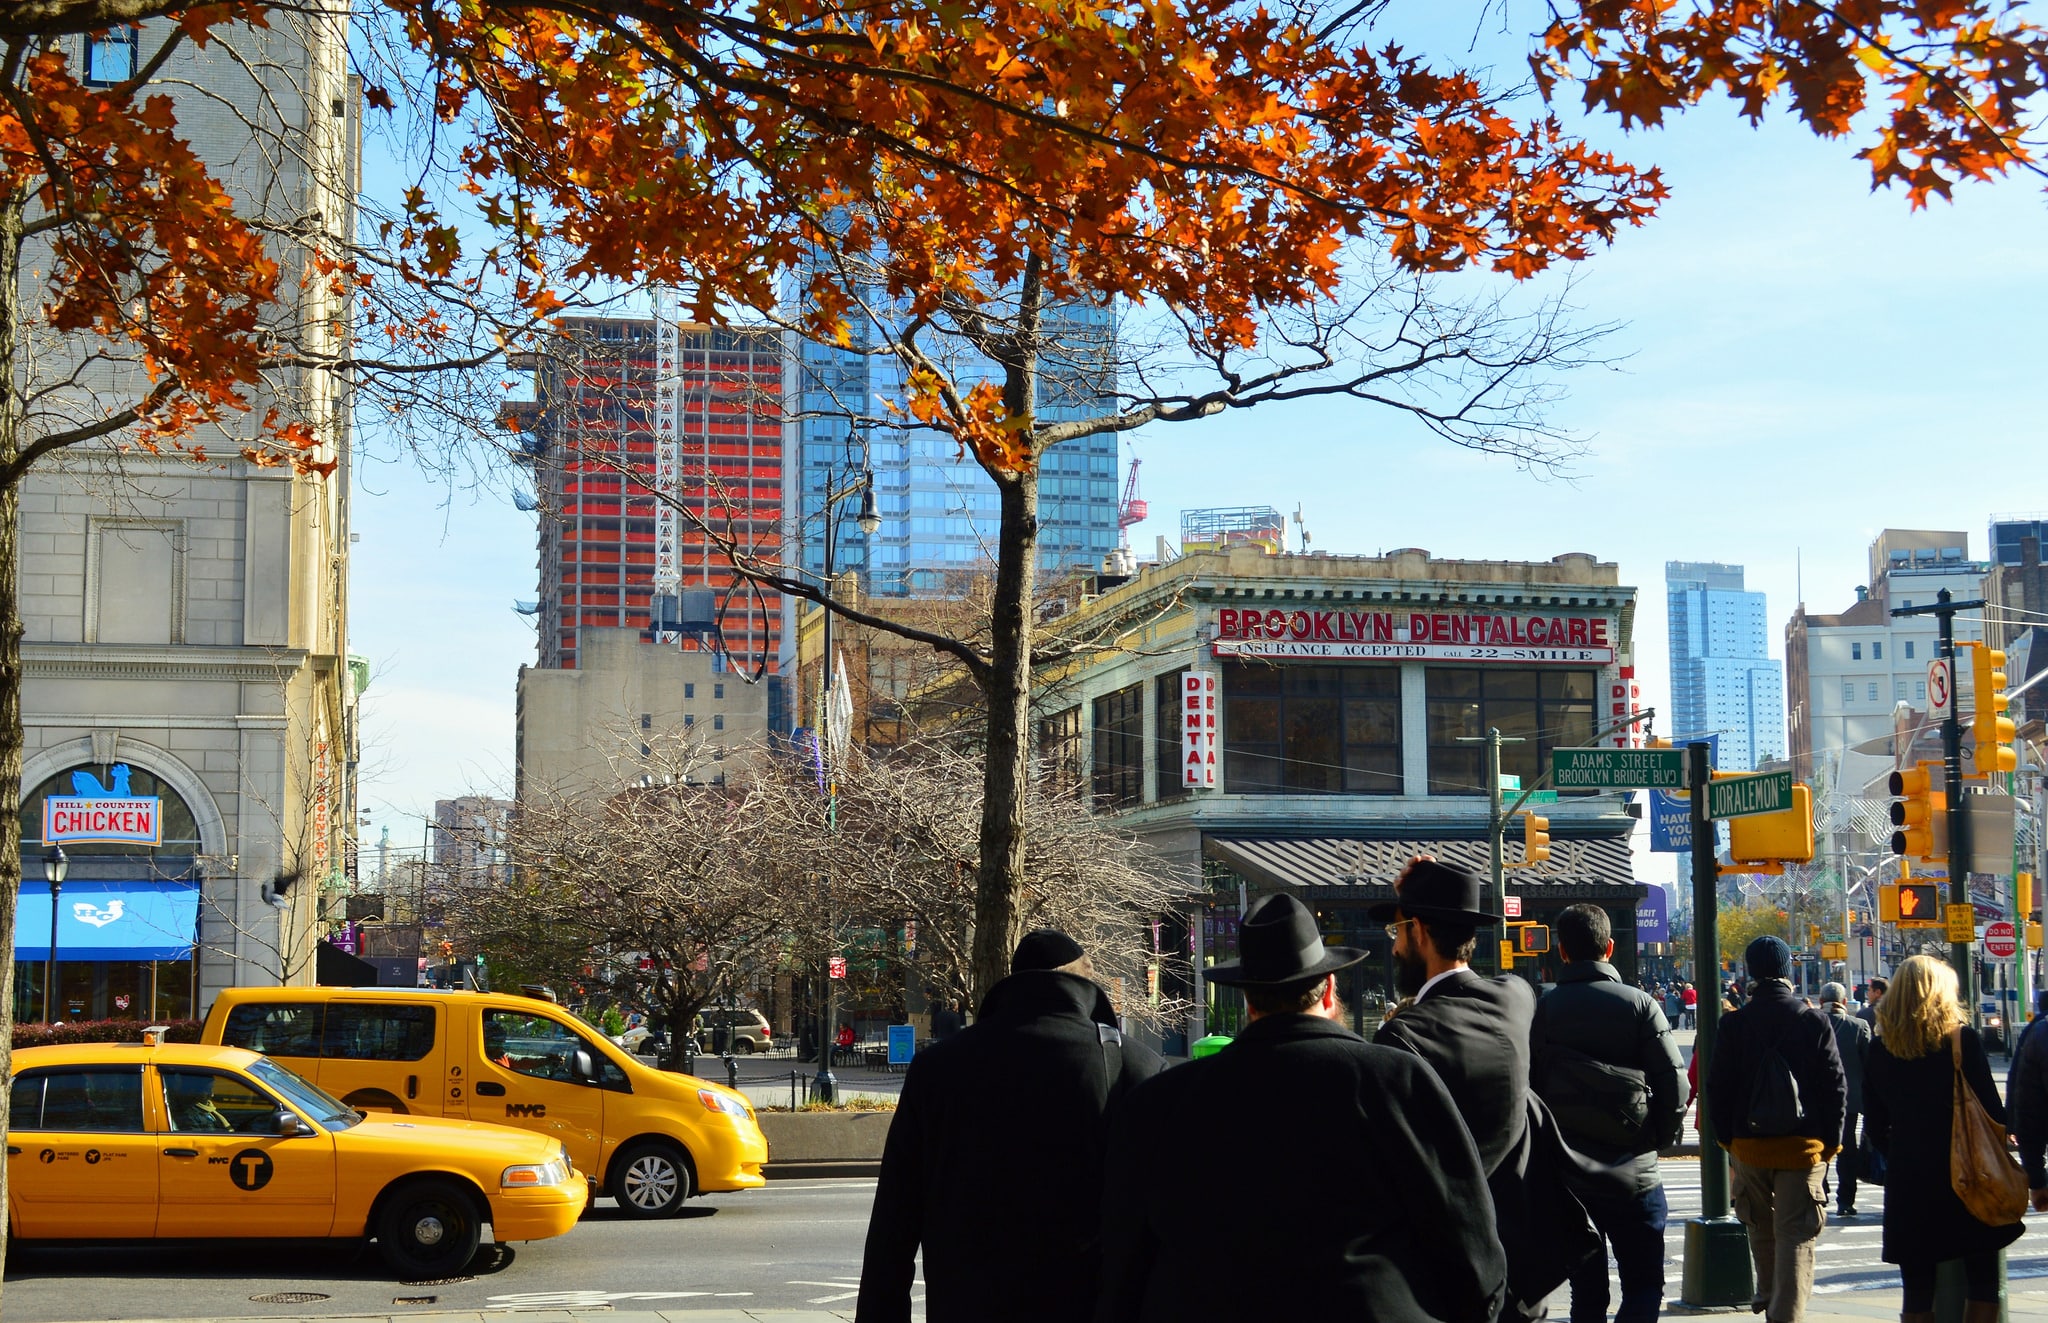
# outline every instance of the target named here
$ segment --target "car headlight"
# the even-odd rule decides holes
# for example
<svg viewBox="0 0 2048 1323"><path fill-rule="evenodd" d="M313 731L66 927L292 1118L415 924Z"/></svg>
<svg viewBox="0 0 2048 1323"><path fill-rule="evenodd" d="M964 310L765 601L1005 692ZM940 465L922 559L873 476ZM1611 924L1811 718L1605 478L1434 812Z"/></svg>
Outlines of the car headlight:
<svg viewBox="0 0 2048 1323"><path fill-rule="evenodd" d="M708 1110L717 1111L741 1119L749 1119L751 1110L743 1100L709 1089L699 1089L699 1097Z"/></svg>
<svg viewBox="0 0 2048 1323"><path fill-rule="evenodd" d="M569 1167L565 1159L558 1158L543 1164L524 1164L507 1167L501 1174L501 1188L507 1189L551 1187L562 1183L568 1179Z"/></svg>

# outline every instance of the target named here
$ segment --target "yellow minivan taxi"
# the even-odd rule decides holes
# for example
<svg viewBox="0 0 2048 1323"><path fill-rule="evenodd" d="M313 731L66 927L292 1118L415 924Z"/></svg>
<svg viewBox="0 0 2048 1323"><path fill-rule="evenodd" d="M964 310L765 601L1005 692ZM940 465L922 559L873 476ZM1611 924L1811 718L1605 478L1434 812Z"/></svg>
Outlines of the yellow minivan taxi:
<svg viewBox="0 0 2048 1323"><path fill-rule="evenodd" d="M577 1169L589 1174L629 1217L675 1216L691 1195L762 1187L768 1147L745 1095L699 1078L647 1068L558 1004L515 995L459 991L325 987L223 989L208 1011L201 1039L262 1052L357 1108L413 1115L457 1117L521 1127L560 1141Z"/></svg>
<svg viewBox="0 0 2048 1323"><path fill-rule="evenodd" d="M569 1232L587 1204L587 1185L556 1141L507 1127L441 1119L365 1116L259 1054L224 1047L158 1043L153 1033L142 1044L87 1044L19 1049L12 1056L7 1205L13 1238L20 1241L224 1238L376 1238L386 1263L403 1279L426 1279L458 1273L475 1255L486 1222L498 1241L546 1239Z"/></svg>

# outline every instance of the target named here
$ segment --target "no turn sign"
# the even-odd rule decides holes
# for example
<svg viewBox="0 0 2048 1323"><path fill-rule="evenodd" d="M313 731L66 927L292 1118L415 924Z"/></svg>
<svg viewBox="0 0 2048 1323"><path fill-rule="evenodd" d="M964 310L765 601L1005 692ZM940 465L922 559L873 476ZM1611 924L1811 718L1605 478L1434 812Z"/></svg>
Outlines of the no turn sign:
<svg viewBox="0 0 2048 1323"><path fill-rule="evenodd" d="M1945 659L1938 658L1929 662L1927 670L1927 689L1930 714L1936 716L1946 715L1952 698L1952 681L1950 663Z"/></svg>
<svg viewBox="0 0 2048 1323"><path fill-rule="evenodd" d="M2004 920L1987 924L1984 936L1984 946L1988 955L1999 958L2009 958L2017 952L2017 933L2013 924Z"/></svg>

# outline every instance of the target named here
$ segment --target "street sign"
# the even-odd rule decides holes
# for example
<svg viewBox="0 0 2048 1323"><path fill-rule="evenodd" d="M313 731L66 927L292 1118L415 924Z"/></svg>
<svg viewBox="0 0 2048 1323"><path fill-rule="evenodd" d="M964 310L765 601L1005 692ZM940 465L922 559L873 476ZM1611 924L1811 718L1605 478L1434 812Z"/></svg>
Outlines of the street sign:
<svg viewBox="0 0 2048 1323"><path fill-rule="evenodd" d="M1793 807L1792 774L1789 770L1718 779L1711 782L1708 791L1708 817L1718 819L1783 812Z"/></svg>
<svg viewBox="0 0 2048 1323"><path fill-rule="evenodd" d="M2013 924L2004 920L1987 925L1984 936L1984 944L1987 955L1999 958L2009 958L2017 952L2017 933Z"/></svg>
<svg viewBox="0 0 2048 1323"><path fill-rule="evenodd" d="M1558 802L1557 792L1553 790L1541 790L1531 792L1521 801L1526 805L1554 804Z"/></svg>
<svg viewBox="0 0 2048 1323"><path fill-rule="evenodd" d="M1683 788L1685 781L1685 751L1677 749L1618 749L1577 747L1552 749L1553 783L1559 789L1662 788Z"/></svg>
<svg viewBox="0 0 2048 1323"><path fill-rule="evenodd" d="M1926 680L1930 714L1935 717L1943 717L1947 715L1952 696L1953 687L1950 664L1946 659L1936 658L1928 663Z"/></svg>
<svg viewBox="0 0 2048 1323"><path fill-rule="evenodd" d="M1945 911L1946 917L1947 939L1952 943L1968 944L1974 942L1976 936L1975 905L1965 902L1947 904Z"/></svg>
<svg viewBox="0 0 2048 1323"><path fill-rule="evenodd" d="M1519 792L1522 788L1521 777L1517 774L1501 773L1499 777L1499 788L1504 792L1512 791Z"/></svg>
<svg viewBox="0 0 2048 1323"><path fill-rule="evenodd" d="M1512 967L1516 953L1516 943L1512 940L1501 940L1500 945L1500 961L1502 969L1507 969Z"/></svg>
<svg viewBox="0 0 2048 1323"><path fill-rule="evenodd" d="M1511 919L1519 919L1522 915L1522 898L1518 896L1503 895L1503 917Z"/></svg>
<svg viewBox="0 0 2048 1323"><path fill-rule="evenodd" d="M839 956L828 957L828 977L835 979L844 979L847 975L847 961L845 957Z"/></svg>

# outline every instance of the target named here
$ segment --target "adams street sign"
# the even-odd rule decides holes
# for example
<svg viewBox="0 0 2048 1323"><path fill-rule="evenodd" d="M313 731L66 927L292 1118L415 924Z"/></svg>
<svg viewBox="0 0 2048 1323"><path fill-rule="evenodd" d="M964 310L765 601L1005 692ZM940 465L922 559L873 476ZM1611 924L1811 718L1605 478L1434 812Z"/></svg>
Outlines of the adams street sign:
<svg viewBox="0 0 2048 1323"><path fill-rule="evenodd" d="M1573 789L1684 788L1686 751L1679 749L1637 749L1577 747L1552 749L1553 784L1558 790Z"/></svg>

